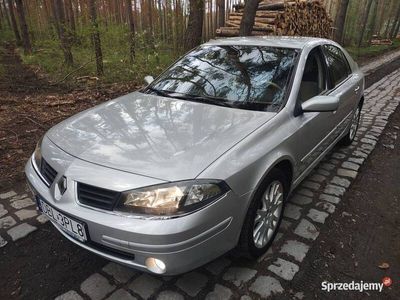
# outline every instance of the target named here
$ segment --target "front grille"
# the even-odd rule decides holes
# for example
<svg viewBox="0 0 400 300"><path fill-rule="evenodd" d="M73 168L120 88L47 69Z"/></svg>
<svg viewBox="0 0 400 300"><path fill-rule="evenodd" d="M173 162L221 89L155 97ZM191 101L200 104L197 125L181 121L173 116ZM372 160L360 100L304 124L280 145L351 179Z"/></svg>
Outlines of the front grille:
<svg viewBox="0 0 400 300"><path fill-rule="evenodd" d="M57 173L43 158L41 161L40 172L46 181L46 183L50 186L54 181L57 175Z"/></svg>
<svg viewBox="0 0 400 300"><path fill-rule="evenodd" d="M78 182L77 187L78 198L81 203L90 206L94 207L108 210L112 210L115 204L118 200L121 193L113 191L93 186L81 183Z"/></svg>

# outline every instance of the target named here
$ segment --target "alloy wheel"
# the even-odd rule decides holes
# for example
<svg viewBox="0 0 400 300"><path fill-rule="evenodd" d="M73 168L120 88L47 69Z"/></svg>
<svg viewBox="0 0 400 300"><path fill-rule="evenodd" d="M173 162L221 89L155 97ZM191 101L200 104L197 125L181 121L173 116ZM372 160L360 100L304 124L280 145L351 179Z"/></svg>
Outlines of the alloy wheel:
<svg viewBox="0 0 400 300"><path fill-rule="evenodd" d="M350 128L349 136L350 140L353 140L356 134L358 128L360 113L360 107L358 107L355 112L353 116L352 122Z"/></svg>
<svg viewBox="0 0 400 300"><path fill-rule="evenodd" d="M262 197L259 210L257 210L254 222L253 235L254 244L258 248L262 248L270 241L278 227L279 220L281 216L283 205L283 184L279 181L273 181L267 188Z"/></svg>

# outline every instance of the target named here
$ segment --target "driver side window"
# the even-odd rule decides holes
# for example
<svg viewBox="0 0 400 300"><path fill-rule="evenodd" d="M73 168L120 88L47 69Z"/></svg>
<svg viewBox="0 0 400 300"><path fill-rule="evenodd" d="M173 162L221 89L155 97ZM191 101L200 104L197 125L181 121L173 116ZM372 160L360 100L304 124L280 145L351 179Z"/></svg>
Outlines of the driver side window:
<svg viewBox="0 0 400 300"><path fill-rule="evenodd" d="M302 79L298 96L298 100L302 103L324 92L327 88L326 74L325 67L322 54L318 47L310 52L307 59Z"/></svg>

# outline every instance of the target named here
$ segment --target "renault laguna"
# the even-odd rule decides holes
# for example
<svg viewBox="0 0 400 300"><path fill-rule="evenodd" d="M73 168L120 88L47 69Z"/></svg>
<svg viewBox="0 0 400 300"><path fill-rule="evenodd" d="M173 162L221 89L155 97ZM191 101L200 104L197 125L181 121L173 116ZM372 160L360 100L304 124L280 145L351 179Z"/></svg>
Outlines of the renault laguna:
<svg viewBox="0 0 400 300"><path fill-rule="evenodd" d="M235 248L248 257L255 258L263 254L273 241L281 222L286 200L290 193L337 143L349 145L355 137L363 103L364 77L357 65L343 48L330 40L317 38L273 37L242 37L212 40L189 52L154 80L150 75L146 77L147 86L141 90L104 103L67 119L49 130L39 142L24 171L40 210L63 235L72 242L109 260L151 273L172 275L186 272L202 265Z"/></svg>

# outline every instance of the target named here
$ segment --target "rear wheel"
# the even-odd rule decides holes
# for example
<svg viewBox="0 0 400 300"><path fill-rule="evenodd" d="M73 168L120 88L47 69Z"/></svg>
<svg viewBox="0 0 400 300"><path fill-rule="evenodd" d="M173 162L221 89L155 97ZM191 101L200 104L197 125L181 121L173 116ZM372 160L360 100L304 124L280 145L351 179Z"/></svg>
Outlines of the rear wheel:
<svg viewBox="0 0 400 300"><path fill-rule="evenodd" d="M341 143L342 145L346 146L350 145L353 141L356 135L359 125L360 118L361 112L361 104L360 104L353 115L348 133L342 138Z"/></svg>
<svg viewBox="0 0 400 300"><path fill-rule="evenodd" d="M278 169L273 169L267 177L251 203L249 208L243 225L239 243L239 248L242 254L250 258L255 258L265 253L272 243L277 233L283 216L283 212L288 189L287 179L284 173Z"/></svg>

